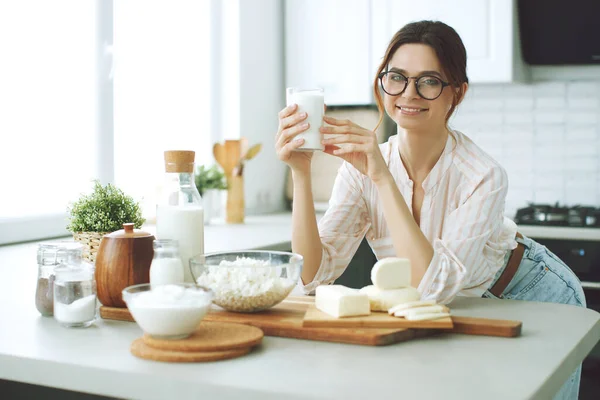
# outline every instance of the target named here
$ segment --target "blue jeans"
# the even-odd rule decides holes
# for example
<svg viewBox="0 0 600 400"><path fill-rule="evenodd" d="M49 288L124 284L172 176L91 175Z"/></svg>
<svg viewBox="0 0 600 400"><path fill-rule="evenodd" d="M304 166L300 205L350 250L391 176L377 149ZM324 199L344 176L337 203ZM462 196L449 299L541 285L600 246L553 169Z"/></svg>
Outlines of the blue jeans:
<svg viewBox="0 0 600 400"><path fill-rule="evenodd" d="M544 246L527 237L516 239L525 246L524 255L516 273L502 294L500 298L508 299L569 304L582 307L586 306L584 293L580 281L569 267ZM581 364L564 384L554 398L562 400L578 399L579 388L581 375ZM498 298L487 290L482 297ZM505 269L501 268L498 272L490 288ZM506 257L504 267L510 255L510 251Z"/></svg>

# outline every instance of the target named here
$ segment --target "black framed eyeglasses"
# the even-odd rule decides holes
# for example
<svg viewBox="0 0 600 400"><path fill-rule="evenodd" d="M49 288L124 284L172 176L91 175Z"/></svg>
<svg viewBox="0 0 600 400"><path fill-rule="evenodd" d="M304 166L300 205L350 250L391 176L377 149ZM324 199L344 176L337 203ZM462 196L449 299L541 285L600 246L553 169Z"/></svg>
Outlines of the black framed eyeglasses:
<svg viewBox="0 0 600 400"><path fill-rule="evenodd" d="M384 92L392 96L396 96L402 94L408 86L409 80L413 79L415 84L416 90L420 97L427 100L436 100L442 93L444 88L451 85L435 76L425 75L417 77L407 77L398 72L392 71L384 71L379 74L379 78L381 86Z"/></svg>

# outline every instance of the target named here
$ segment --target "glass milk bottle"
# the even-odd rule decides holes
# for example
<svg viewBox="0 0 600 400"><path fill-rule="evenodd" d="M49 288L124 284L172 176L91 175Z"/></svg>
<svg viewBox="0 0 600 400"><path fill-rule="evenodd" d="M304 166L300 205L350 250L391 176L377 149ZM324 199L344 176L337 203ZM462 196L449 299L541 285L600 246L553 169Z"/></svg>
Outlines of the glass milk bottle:
<svg viewBox="0 0 600 400"><path fill-rule="evenodd" d="M155 240L153 244L154 252L153 258L150 269L150 282L152 289L160 285L180 283L184 282L184 268L178 248L178 243L176 240L165 239L161 240Z"/></svg>
<svg viewBox="0 0 600 400"><path fill-rule="evenodd" d="M204 224L202 199L195 185L194 170L195 151L164 151L165 167L165 182L156 208L156 236L158 240L170 239L178 242L184 273L184 282L194 282L189 267L189 259L204 252Z"/></svg>

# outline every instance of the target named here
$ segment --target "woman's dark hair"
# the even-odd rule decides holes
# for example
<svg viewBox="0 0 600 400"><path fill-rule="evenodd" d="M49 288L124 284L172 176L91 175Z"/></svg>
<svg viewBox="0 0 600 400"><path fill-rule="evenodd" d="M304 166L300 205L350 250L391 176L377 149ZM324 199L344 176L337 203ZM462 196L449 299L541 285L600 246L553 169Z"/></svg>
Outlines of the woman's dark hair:
<svg viewBox="0 0 600 400"><path fill-rule="evenodd" d="M376 101L379 111L379 120L377 127L381 124L385 110L381 93L379 87L379 74L386 69L392 57L398 48L403 45L415 43L428 45L434 50L451 87L455 88L452 105L446 117L446 123L464 95L462 84L468 82L466 71L466 50L460 37L454 29L442 22L425 20L410 23L401 28L393 37L390 42L376 74L373 88Z"/></svg>

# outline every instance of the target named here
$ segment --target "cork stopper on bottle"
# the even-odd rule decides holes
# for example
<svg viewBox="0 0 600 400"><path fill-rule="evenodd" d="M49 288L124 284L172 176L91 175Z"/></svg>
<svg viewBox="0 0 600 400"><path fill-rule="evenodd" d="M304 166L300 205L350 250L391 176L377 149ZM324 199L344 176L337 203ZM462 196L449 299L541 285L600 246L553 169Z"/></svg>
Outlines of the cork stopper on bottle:
<svg viewBox="0 0 600 400"><path fill-rule="evenodd" d="M166 172L183 173L193 173L195 155L195 151L177 150L172 150L164 152L165 168Z"/></svg>

